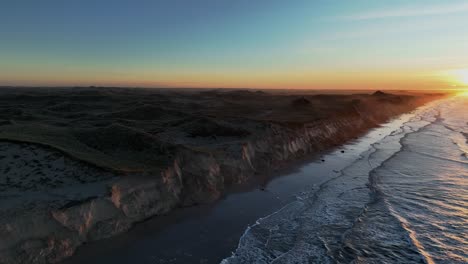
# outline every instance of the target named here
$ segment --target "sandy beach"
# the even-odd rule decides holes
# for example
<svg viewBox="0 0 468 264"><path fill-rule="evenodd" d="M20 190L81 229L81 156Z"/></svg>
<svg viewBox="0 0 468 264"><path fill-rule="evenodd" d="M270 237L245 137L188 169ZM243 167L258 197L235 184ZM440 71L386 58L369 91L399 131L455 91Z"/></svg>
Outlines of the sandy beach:
<svg viewBox="0 0 468 264"><path fill-rule="evenodd" d="M1 1L0 18L0 264L189 264L322 264L349 263L468 264L468 48L468 2L460 0L349 1L213 0L140 0L20 1Z"/></svg>
<svg viewBox="0 0 468 264"><path fill-rule="evenodd" d="M169 215L151 219L139 224L127 233L109 239L93 242L77 250L76 255L62 263L64 264L87 263L126 263L133 261L140 263L219 263L233 253L238 246L240 237L246 232L248 227L256 225L258 220L279 211L296 202L301 195L306 194L311 195L318 190L319 186L338 175L342 169L356 161L366 149L389 134L412 115L403 116L369 132L363 136L333 150L328 151L319 155L310 156L301 161L293 162L286 168L276 170L268 182L264 186L256 185L252 186L226 194L221 200L213 204L188 208L178 209Z"/></svg>
<svg viewBox="0 0 468 264"><path fill-rule="evenodd" d="M366 132L380 123L434 99L438 95L395 95L379 92L372 94L332 95L268 93L261 91L215 91L195 90L185 91L110 89L37 89L33 92L26 90L3 90L0 99L2 125L0 129L0 168L3 172L0 184L2 189L0 259L3 263L54 263L72 255L81 244L108 238L127 231L136 224L158 215L164 215L176 208L211 203L222 197L229 190L250 182L256 182L264 186L274 171L305 157L331 149ZM258 212L264 214L278 206L267 200L264 207L268 210ZM235 230L240 231L251 218L250 214ZM260 195L269 194L261 190L266 187L260 187ZM233 232L231 242L238 234Z"/></svg>

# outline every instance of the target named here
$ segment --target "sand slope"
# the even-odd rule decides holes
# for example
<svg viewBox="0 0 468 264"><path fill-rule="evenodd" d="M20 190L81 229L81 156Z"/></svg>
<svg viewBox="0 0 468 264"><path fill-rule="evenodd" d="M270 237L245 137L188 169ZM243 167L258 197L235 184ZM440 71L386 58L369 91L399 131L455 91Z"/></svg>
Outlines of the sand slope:
<svg viewBox="0 0 468 264"><path fill-rule="evenodd" d="M2 199L0 203L0 263L38 263L55 262L72 254L77 247L84 242L117 234L126 230L135 223L156 215L166 213L177 206L185 206L217 200L230 185L244 182L290 161L331 147L357 136L391 117L410 110L437 97L427 96L390 95L385 93L352 95L294 95L247 91L184 91L112 89L8 89L0 91L0 152L0 187Z"/></svg>

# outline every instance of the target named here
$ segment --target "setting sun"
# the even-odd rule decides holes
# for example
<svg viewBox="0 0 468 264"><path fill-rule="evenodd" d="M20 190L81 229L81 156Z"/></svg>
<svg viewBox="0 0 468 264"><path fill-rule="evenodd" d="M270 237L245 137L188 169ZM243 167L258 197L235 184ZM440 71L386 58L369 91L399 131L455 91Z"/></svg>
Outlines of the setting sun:
<svg viewBox="0 0 468 264"><path fill-rule="evenodd" d="M459 92L458 95L461 96L468 97L468 90L466 90Z"/></svg>
<svg viewBox="0 0 468 264"><path fill-rule="evenodd" d="M451 71L451 75L452 75L456 82L462 85L468 85L468 69L457 69L459 70L455 70Z"/></svg>
<svg viewBox="0 0 468 264"><path fill-rule="evenodd" d="M463 84L468 85L468 70L466 69L464 70L460 70L459 75L460 80Z"/></svg>
<svg viewBox="0 0 468 264"><path fill-rule="evenodd" d="M292 263L468 263L468 0L358 0L354 1L212 0L90 0L70 1L48 0L0 0L0 264L200 263L213 264Z"/></svg>

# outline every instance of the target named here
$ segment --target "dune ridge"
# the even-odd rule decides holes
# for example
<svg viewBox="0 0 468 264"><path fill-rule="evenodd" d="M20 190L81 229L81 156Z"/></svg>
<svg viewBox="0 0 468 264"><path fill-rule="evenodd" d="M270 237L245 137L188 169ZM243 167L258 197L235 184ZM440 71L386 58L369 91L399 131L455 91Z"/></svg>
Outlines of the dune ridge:
<svg viewBox="0 0 468 264"><path fill-rule="evenodd" d="M395 95L384 93L349 95L297 95L247 91L183 91L112 89L58 89L51 91L1 91L0 107L5 110L0 116L0 137L7 158L0 159L1 166L9 169L0 183L7 193L0 220L0 263L53 263L71 255L78 246L85 242L104 238L123 232L136 223L157 215L164 214L179 206L188 206L215 201L231 186L247 182L296 159L334 147L360 135L369 129L389 119L440 97L439 95ZM23 177L22 186L33 183L42 187L37 190L16 188L19 183L12 183L11 177ZM27 173L22 173L11 163L42 164ZM49 176L42 168L60 169L55 183L50 183ZM60 161L44 158L49 156L60 157ZM83 174L97 176L89 180ZM79 194L68 190L80 190Z"/></svg>

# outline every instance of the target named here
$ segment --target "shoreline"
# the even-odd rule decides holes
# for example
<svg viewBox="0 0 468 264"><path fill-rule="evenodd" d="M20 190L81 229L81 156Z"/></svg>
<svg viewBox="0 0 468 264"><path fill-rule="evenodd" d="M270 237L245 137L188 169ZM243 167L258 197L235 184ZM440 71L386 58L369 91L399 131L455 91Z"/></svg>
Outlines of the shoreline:
<svg viewBox="0 0 468 264"><path fill-rule="evenodd" d="M60 263L64 264L91 263L125 263L131 260L140 263L218 263L229 255L237 246L239 237L245 232L245 228L254 224L258 219L274 213L295 200L295 194L306 189L312 189L324 182L335 175L337 168L355 160L366 147L386 135L383 131L391 132L395 127L387 128L385 124L369 131L357 139L316 156L298 162L290 167L278 170L265 187L265 191L253 186L246 190L230 192L220 200L212 204L178 209L168 215L150 219L138 225L128 232L109 239L93 242L78 249L76 255ZM412 114L404 114L388 123L394 123ZM229 231L223 230L229 225Z"/></svg>
<svg viewBox="0 0 468 264"><path fill-rule="evenodd" d="M129 231L107 239L91 242L80 247L73 256L64 260L60 264L97 263L126 263L131 260L140 263L154 263L155 259L138 258L138 249L141 245L141 241L147 239L151 240L151 236L163 237L161 241L149 242L162 256L158 256L157 263L216 263L222 259L216 259L234 250L238 243L238 239L245 230L246 226L254 224L257 219L262 217L266 214L274 213L278 208L286 205L294 200L294 191L302 189L305 177L301 169L311 163L320 164L323 157L335 152L341 153L341 147L336 148L338 149L325 151L321 156L314 155L308 159L296 161L289 166L280 168L269 176L266 184L260 185L254 181L234 187L226 192L221 198L212 203L195 205L189 207L177 208L168 214L148 219L136 225ZM130 246L134 251L131 257L126 257L122 254L114 255L116 247L123 251L127 250ZM308 185L318 185L325 177L308 178ZM209 253L205 250L201 255L193 254L195 250L204 248L212 250L216 247L215 252ZM297 184L289 184L286 191L283 183L296 180ZM210 236L213 232L217 234L214 240L204 238L205 235ZM181 247L189 250L179 255L174 251L179 251ZM214 228L208 228L208 231L202 231L203 227L218 226ZM207 259L202 256L207 253L212 256ZM276 192L277 189L283 189L280 193ZM199 259L193 259L198 255ZM246 201L251 201L247 205ZM224 227L229 227L227 231ZM246 207L252 208L245 210Z"/></svg>
<svg viewBox="0 0 468 264"><path fill-rule="evenodd" d="M173 164L161 173L162 178L156 178L151 175L129 175L113 178L110 184L103 179L99 180L101 190L92 195L64 198L54 198L55 205L47 208L49 196L32 212L22 212L19 208L20 219L35 222L25 224L32 230L24 229L25 223L16 221L14 214L5 214L6 219L1 220L7 228L0 231L13 240L0 243L0 260L6 263L24 262L31 263L57 262L72 255L79 246L87 242L100 240L127 232L136 227L141 226L157 216L173 213L175 208L211 203L225 197L237 187L241 189L246 186L265 181L271 183L269 169L272 164L274 169L285 167L309 156L322 152L367 132L379 123L420 106L424 102L412 102L412 104L396 106L392 109L387 107L386 112L369 114L363 117L360 113L351 117L346 116L299 129L269 131L269 136L241 145L240 152L233 156L215 155L204 151L184 148L175 158ZM69 170L73 173L92 166L77 160L78 165L66 166L73 163L73 159L65 157L64 170ZM80 180L69 187L79 189L88 186L86 181ZM45 182L43 188L57 193L53 186ZM101 170L90 174L103 174ZM21 195L21 187L16 195ZM36 229L41 230L38 235ZM425 101L436 100L432 98ZM36 154L37 150L31 150Z"/></svg>

